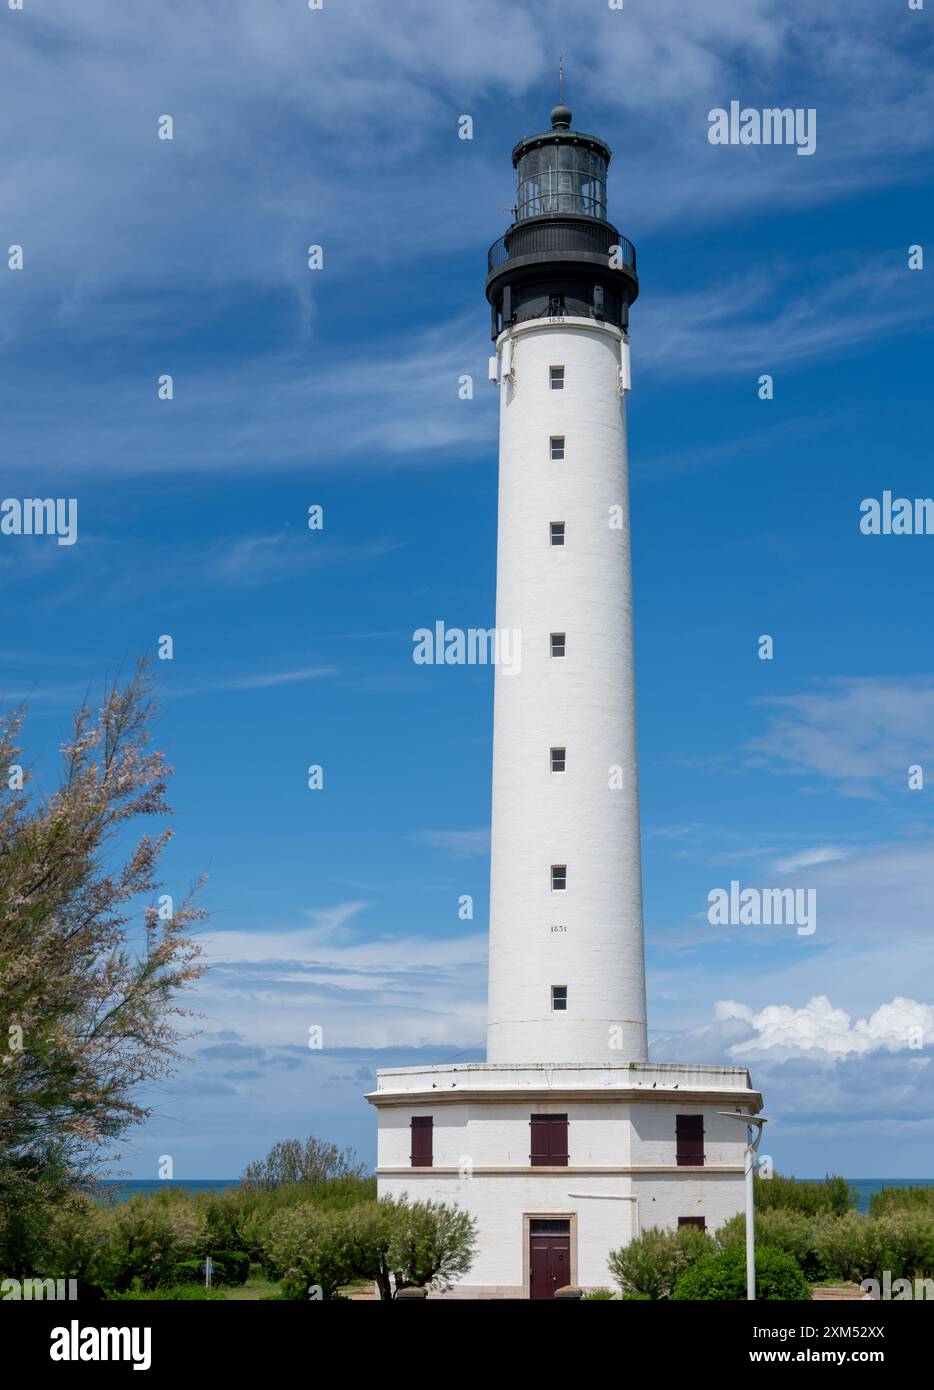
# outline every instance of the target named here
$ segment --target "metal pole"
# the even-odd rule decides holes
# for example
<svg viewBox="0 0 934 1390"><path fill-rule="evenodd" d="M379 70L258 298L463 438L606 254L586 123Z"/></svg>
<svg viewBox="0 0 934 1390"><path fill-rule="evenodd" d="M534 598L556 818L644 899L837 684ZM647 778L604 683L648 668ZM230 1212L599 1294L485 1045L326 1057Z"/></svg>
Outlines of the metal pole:
<svg viewBox="0 0 934 1390"><path fill-rule="evenodd" d="M746 1249L747 1301L755 1301L756 1296L755 1277L755 1240L754 1217L754 1177L755 1155L757 1145L753 1140L754 1130L752 1126L747 1126L747 1145L745 1153L745 1201Z"/></svg>

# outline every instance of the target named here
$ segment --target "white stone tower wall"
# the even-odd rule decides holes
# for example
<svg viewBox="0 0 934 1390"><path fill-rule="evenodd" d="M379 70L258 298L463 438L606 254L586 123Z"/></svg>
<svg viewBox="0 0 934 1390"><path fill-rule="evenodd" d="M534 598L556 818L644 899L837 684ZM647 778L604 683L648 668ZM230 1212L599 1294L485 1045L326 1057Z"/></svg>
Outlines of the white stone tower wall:
<svg viewBox="0 0 934 1390"><path fill-rule="evenodd" d="M501 389L497 628L521 633L521 671L496 670L495 689L488 1061L595 1063L646 1059L646 1045L640 836L636 750L631 574L625 400L618 387L623 334L587 318L523 322L502 335L497 346L503 366L512 365ZM567 891L551 892L551 865L567 865ZM551 986L567 986L569 1007L562 1013L551 1008ZM568 653L561 659L549 655L552 632L566 632ZM567 749L567 772L550 772L550 748ZM550 459L550 436L565 436L565 460ZM550 544L552 521L565 522L565 546ZM550 368L565 367L564 390L550 389ZM622 526L610 526L613 508L621 509ZM620 769L621 788L610 787L613 768Z"/></svg>

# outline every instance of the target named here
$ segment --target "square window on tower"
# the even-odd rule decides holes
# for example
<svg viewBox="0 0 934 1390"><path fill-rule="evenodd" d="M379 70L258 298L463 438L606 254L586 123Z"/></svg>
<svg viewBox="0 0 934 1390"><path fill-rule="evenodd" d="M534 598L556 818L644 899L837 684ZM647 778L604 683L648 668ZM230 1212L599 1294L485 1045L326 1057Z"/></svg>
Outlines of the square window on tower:
<svg viewBox="0 0 934 1390"><path fill-rule="evenodd" d="M567 865L553 865L551 868L551 885L552 891L565 891L567 887Z"/></svg>
<svg viewBox="0 0 934 1390"><path fill-rule="evenodd" d="M567 1011L567 986L551 986L551 1002L553 1011Z"/></svg>
<svg viewBox="0 0 934 1390"><path fill-rule="evenodd" d="M550 633L550 644L551 656L555 658L562 658L566 656L566 633Z"/></svg>
<svg viewBox="0 0 934 1390"><path fill-rule="evenodd" d="M550 389L555 390L560 390L564 389L565 379L565 369L563 365L554 365L550 367Z"/></svg>
<svg viewBox="0 0 934 1390"><path fill-rule="evenodd" d="M550 761L552 773L564 773L566 770L566 749L562 747L552 747L550 751Z"/></svg>
<svg viewBox="0 0 934 1390"><path fill-rule="evenodd" d="M554 461L563 461L565 458L565 436L552 436L550 439L550 458Z"/></svg>
<svg viewBox="0 0 934 1390"><path fill-rule="evenodd" d="M565 546L565 522L550 522L550 541L552 546Z"/></svg>

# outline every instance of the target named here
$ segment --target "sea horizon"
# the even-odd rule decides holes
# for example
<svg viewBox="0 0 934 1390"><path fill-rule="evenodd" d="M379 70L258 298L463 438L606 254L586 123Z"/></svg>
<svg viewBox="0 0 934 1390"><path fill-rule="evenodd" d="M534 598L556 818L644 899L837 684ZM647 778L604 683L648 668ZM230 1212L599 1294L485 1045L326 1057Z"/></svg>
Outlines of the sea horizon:
<svg viewBox="0 0 934 1390"><path fill-rule="evenodd" d="M193 1193L214 1189L222 1190L241 1185L243 1178L236 1178L171 1179L108 1178L99 1180L99 1187L108 1189L108 1195L118 1200L126 1200L130 1197L155 1191L161 1188L180 1188ZM857 1211L868 1212L871 1197L884 1188L901 1188L934 1186L934 1178L847 1178L847 1182L858 1194ZM798 1178L802 1182L825 1182L827 1177L813 1178Z"/></svg>

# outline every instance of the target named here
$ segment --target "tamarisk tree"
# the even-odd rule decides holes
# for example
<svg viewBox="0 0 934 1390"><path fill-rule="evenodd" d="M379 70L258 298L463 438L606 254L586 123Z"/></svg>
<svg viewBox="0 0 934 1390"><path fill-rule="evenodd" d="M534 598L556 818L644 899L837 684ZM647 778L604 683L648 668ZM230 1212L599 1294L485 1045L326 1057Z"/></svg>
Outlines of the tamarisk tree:
<svg viewBox="0 0 934 1390"><path fill-rule="evenodd" d="M265 1159L252 1162L245 1169L242 1180L245 1186L263 1190L273 1189L286 1184L348 1178L359 1179L367 1173L366 1165L358 1160L350 1147L342 1150L335 1145L311 1136L304 1140L294 1139L277 1142Z"/></svg>
<svg viewBox="0 0 934 1390"><path fill-rule="evenodd" d="M150 1112L138 1103L137 1088L170 1072L181 1040L178 991L201 974L200 950L190 933L193 922L204 915L188 895L176 907L167 896L156 901L158 864L172 833L168 827L140 835L135 828L139 819L165 817L168 769L162 754L149 746L153 717L150 673L143 664L125 687L112 686L97 712L84 704L74 716L71 737L62 749L63 767L58 788L46 794L20 762L21 710L0 723L0 1252L5 1227L52 1197L81 1184L91 1175L103 1149Z"/></svg>

